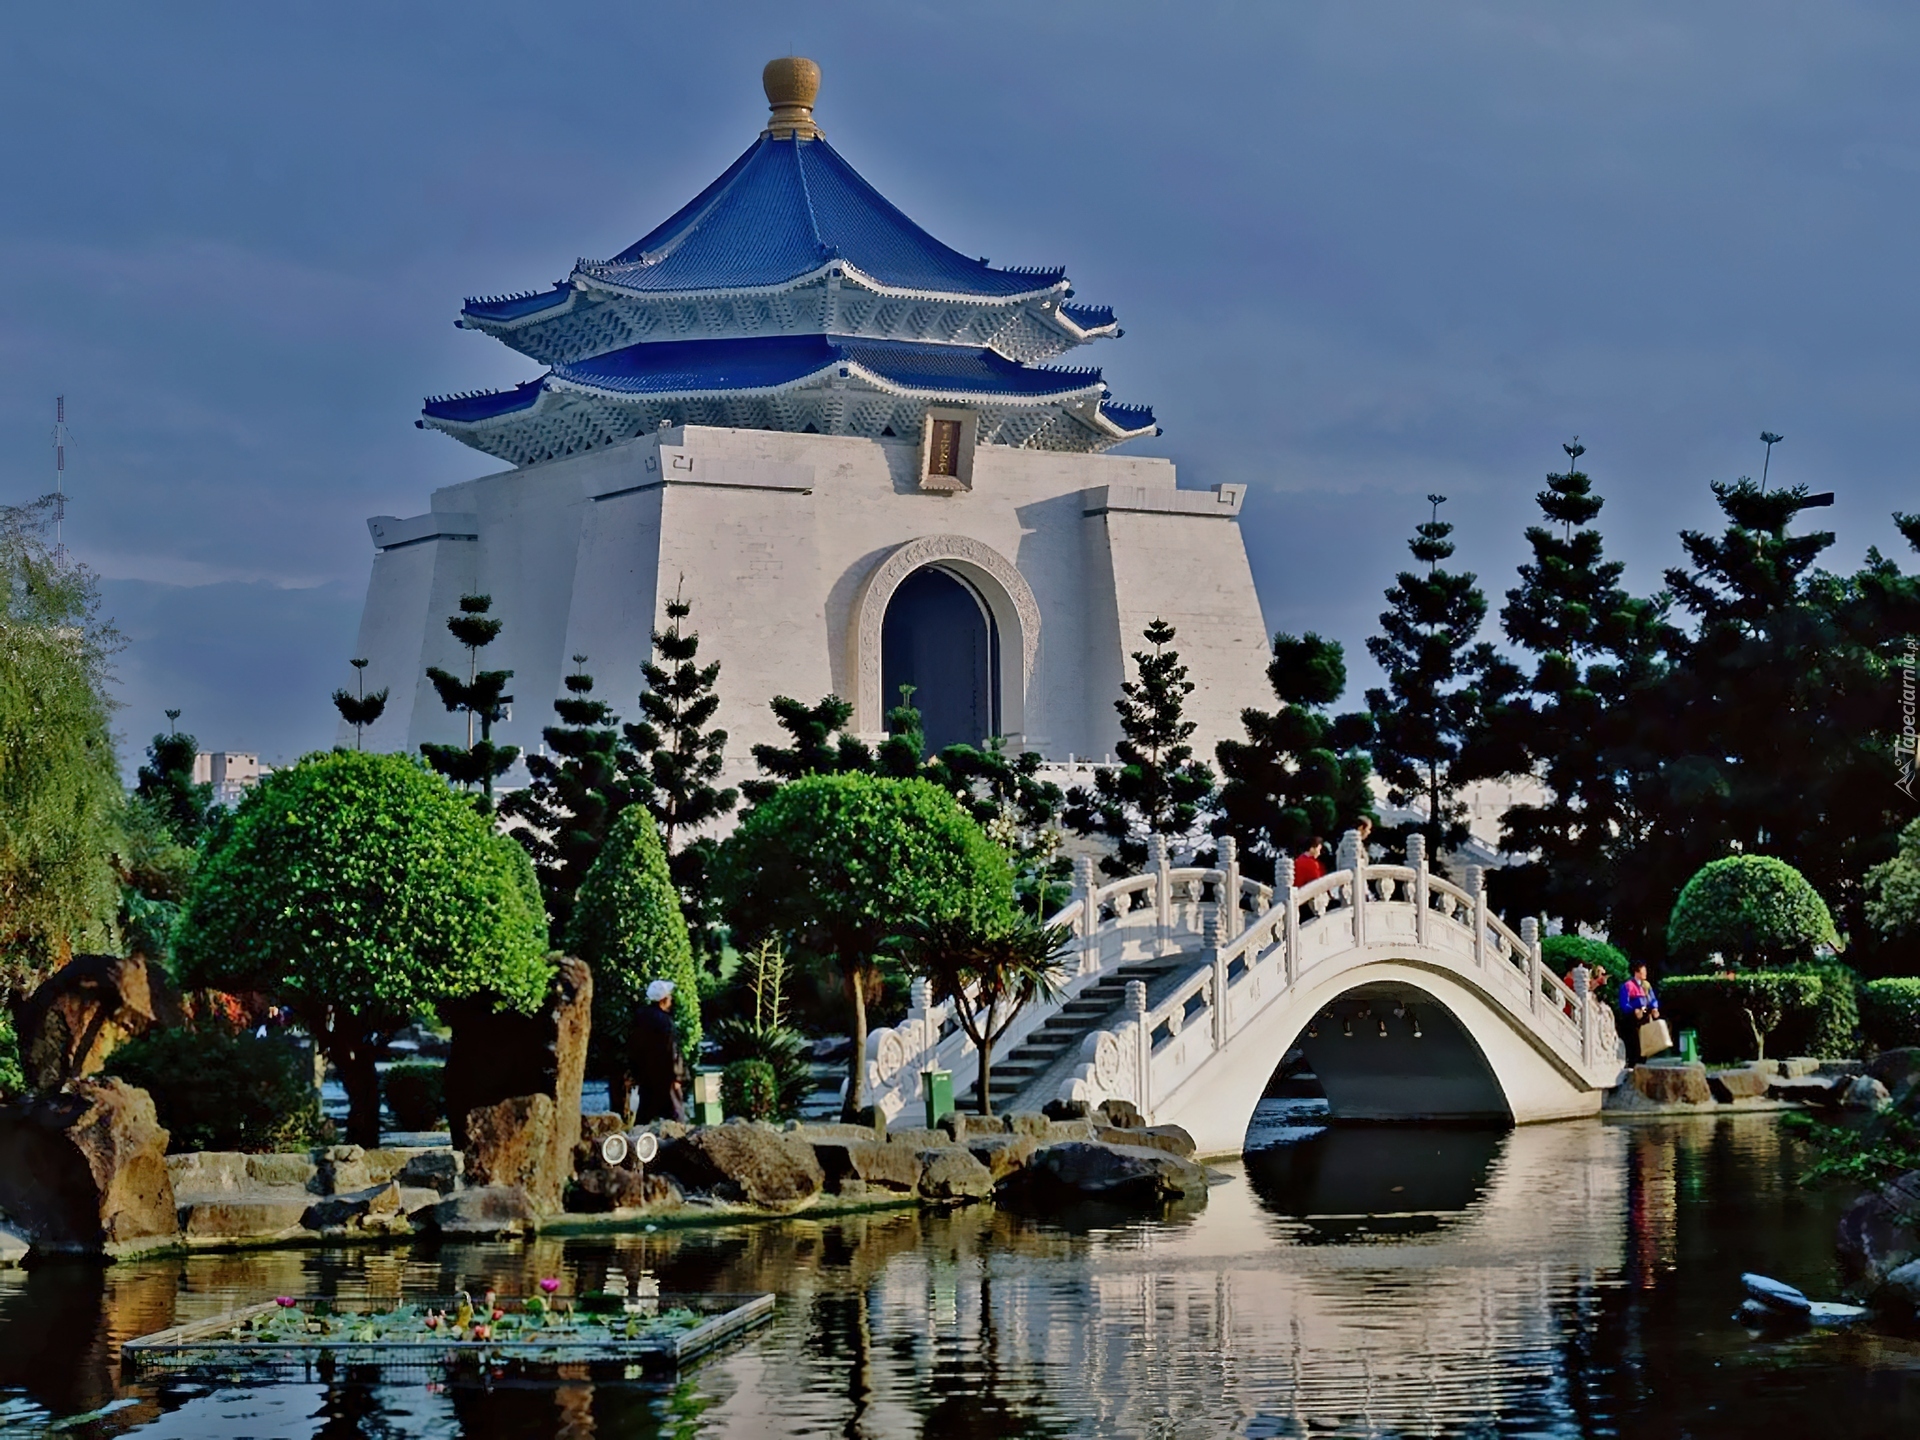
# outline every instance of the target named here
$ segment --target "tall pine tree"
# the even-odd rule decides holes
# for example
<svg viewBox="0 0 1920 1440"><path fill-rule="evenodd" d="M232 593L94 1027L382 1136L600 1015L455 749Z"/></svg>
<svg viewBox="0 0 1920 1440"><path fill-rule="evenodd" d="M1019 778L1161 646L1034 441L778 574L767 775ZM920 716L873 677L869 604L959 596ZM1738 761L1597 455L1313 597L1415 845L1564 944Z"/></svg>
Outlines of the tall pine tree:
<svg viewBox="0 0 1920 1440"><path fill-rule="evenodd" d="M503 690L512 670L479 671L477 655L497 638L505 622L489 616L490 595L466 595L459 598L460 613L448 618L447 629L469 653L469 672L466 680L435 666L425 671L447 711L467 715L467 741L465 746L426 743L419 748L431 767L457 784L482 786L482 810L492 810L493 781L511 767L519 753L518 747L495 745L491 740L491 727L500 721L513 697Z"/></svg>
<svg viewBox="0 0 1920 1440"><path fill-rule="evenodd" d="M585 670L586 655L575 654L575 672L563 678L567 694L553 702L559 724L542 729L548 754L527 756L531 784L503 798L499 812L509 819L508 830L527 850L534 863L553 934L566 934L578 889L602 848L616 818L637 796L631 765L624 768L618 718L607 704L592 697L594 681Z"/></svg>
<svg viewBox="0 0 1920 1440"><path fill-rule="evenodd" d="M389 696L389 689L384 687L370 695L365 692L364 671L370 662L365 658L354 658L349 662L356 671L357 686L355 692L349 692L342 688L333 692L332 700L343 720L355 728L356 750L361 749L364 729L378 720L384 712Z"/></svg>
<svg viewBox="0 0 1920 1440"><path fill-rule="evenodd" d="M1208 765L1195 759L1189 740L1197 726L1184 718L1184 700L1195 688L1171 643L1176 637L1175 627L1156 617L1142 632L1151 649L1133 652L1138 679L1121 682L1122 697L1115 702L1123 737L1115 748L1121 764L1097 772L1093 789L1077 787L1069 793L1065 821L1080 836L1101 836L1114 848L1101 862L1104 872L1118 876L1136 872L1146 863L1148 836L1158 834L1176 842L1193 837L1214 794L1215 778Z"/></svg>
<svg viewBox="0 0 1920 1440"><path fill-rule="evenodd" d="M1591 525L1605 504L1577 463L1585 448L1576 440L1562 447L1570 462L1565 472L1547 474L1547 489L1536 495L1544 520L1524 532L1534 558L1519 568L1520 584L1508 592L1500 620L1508 640L1534 658L1522 691L1489 697L1489 711L1464 768L1480 775L1534 774L1547 790L1543 804L1510 807L1503 820L1503 847L1528 859L1493 874L1495 900L1510 913L1552 914L1571 926L1605 924L1619 867L1644 843L1647 822L1638 777L1646 770L1631 729L1629 699L1656 676L1673 633L1665 620L1666 598L1637 599L1621 588L1622 563L1605 559L1601 533Z"/></svg>
<svg viewBox="0 0 1920 1440"><path fill-rule="evenodd" d="M207 830L214 806L213 786L193 779L198 750L196 737L179 731L177 722L182 711L170 708L164 712L169 722L169 732L154 735L148 749L148 763L139 768L135 792L176 843L191 848L197 847Z"/></svg>
<svg viewBox="0 0 1920 1440"><path fill-rule="evenodd" d="M1489 693L1507 694L1518 684L1518 669L1499 658L1490 644L1475 642L1488 607L1472 573L1443 570L1438 563L1454 554L1451 523L1438 521L1438 508L1447 497L1430 494L1431 518L1418 526L1408 548L1427 570L1401 572L1386 594L1390 608L1379 616L1383 633L1368 639L1367 649L1385 673L1387 684L1365 692L1374 733L1371 751L1375 768L1387 785L1390 804L1414 808L1422 818L1383 830L1388 841L1402 843L1411 832L1424 834L1428 854L1436 858L1466 842L1468 831L1458 793L1470 777L1457 764L1484 711Z"/></svg>
<svg viewBox="0 0 1920 1440"><path fill-rule="evenodd" d="M750 804L758 805L771 796L783 783L815 774L874 773L875 760L872 748L847 731L854 705L831 694L811 706L787 696L777 696L769 703L777 723L789 738L789 745L754 744L751 751L758 767L769 778L746 780L741 787Z"/></svg>
<svg viewBox="0 0 1920 1440"><path fill-rule="evenodd" d="M1300 638L1277 632L1266 673L1280 708L1271 713L1249 707L1240 714L1247 740L1222 739L1215 748L1223 778L1213 832L1238 839L1243 871L1271 884L1278 859L1298 854L1317 835L1331 842L1354 820L1372 811L1371 766L1363 748L1372 729L1365 713L1329 717L1324 711L1346 691L1347 674L1341 645L1311 633Z"/></svg>

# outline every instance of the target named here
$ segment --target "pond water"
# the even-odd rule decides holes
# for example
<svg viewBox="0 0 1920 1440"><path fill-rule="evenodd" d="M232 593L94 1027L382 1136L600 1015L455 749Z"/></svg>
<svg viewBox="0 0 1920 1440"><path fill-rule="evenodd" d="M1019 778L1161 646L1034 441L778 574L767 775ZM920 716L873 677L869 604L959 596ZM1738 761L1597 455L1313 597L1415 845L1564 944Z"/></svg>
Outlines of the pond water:
<svg viewBox="0 0 1920 1440"><path fill-rule="evenodd" d="M948 1215L912 1212L489 1246L313 1249L0 1273L0 1434L361 1437L948 1436L982 1440L1016 1436L1587 1435L1920 1435L1920 1340L1869 1330L1758 1340L1733 1321L1741 1270L1758 1268L1828 1298L1838 1293L1831 1236L1846 1195L1795 1188L1793 1143L1765 1116L1576 1122L1500 1133L1465 1129L1322 1129L1301 1102L1267 1102L1250 1138L1270 1146L1229 1167L1200 1212L1151 1221L1087 1214L1044 1223L976 1207ZM449 1388L424 1376L314 1384L184 1376L122 1379L116 1349L123 1339L280 1293L385 1299L486 1287L524 1295L541 1275L561 1274L571 1292L599 1289L611 1272L657 1276L664 1291L776 1292L774 1322L671 1383L577 1381Z"/></svg>

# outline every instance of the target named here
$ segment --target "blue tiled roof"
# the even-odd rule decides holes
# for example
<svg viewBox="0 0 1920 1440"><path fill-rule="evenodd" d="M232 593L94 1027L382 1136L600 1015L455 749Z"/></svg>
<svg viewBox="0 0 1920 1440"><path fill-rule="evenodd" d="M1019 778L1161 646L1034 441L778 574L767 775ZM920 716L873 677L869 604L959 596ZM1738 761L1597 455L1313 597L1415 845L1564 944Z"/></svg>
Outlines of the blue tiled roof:
<svg viewBox="0 0 1920 1440"><path fill-rule="evenodd" d="M1126 404L1106 400L1100 407L1100 414L1124 432L1131 433L1157 426L1152 407Z"/></svg>
<svg viewBox="0 0 1920 1440"><path fill-rule="evenodd" d="M462 312L482 318L502 322L509 321L564 305L573 292L570 285L561 282L548 291L501 297L467 297Z"/></svg>
<svg viewBox="0 0 1920 1440"><path fill-rule="evenodd" d="M610 392L642 396L776 389L837 365L857 364L903 389L951 394L1015 396L1035 400L1078 394L1100 384L1099 370L1025 366L986 349L926 343L805 335L644 343L552 370L551 377ZM429 399L424 408L429 417L471 422L531 407L550 378L542 377L508 391Z"/></svg>
<svg viewBox="0 0 1920 1440"><path fill-rule="evenodd" d="M1094 330L1113 324L1115 320L1115 314L1111 307L1074 304L1062 304L1060 311L1083 330Z"/></svg>
<svg viewBox="0 0 1920 1440"><path fill-rule="evenodd" d="M669 293L779 285L840 258L889 287L1000 298L1046 289L1064 278L1064 269L998 269L962 255L929 236L868 184L824 141L763 136L699 196L650 234L591 273L633 290Z"/></svg>

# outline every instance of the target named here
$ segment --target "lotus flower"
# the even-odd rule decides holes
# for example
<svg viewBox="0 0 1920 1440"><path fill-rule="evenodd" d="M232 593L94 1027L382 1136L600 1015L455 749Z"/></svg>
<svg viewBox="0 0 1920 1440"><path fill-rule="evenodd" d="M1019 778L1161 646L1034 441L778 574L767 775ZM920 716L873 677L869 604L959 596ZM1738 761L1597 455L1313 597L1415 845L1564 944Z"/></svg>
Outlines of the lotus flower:
<svg viewBox="0 0 1920 1440"><path fill-rule="evenodd" d="M539 1288L550 1296L559 1290L561 1282L557 1277L546 1277L539 1280Z"/></svg>
<svg viewBox="0 0 1920 1440"><path fill-rule="evenodd" d="M437 1330L441 1322L441 1316L437 1313L430 1313L425 1316L425 1325L430 1330Z"/></svg>
<svg viewBox="0 0 1920 1440"><path fill-rule="evenodd" d="M490 1317L493 1322L498 1322L504 1317L506 1313L504 1309L495 1306L490 1313Z"/></svg>
<svg viewBox="0 0 1920 1440"><path fill-rule="evenodd" d="M484 1323L477 1323L472 1328L472 1338L476 1341L485 1341L491 1338L491 1325Z"/></svg>
<svg viewBox="0 0 1920 1440"><path fill-rule="evenodd" d="M297 1302L295 1298L290 1296L278 1296L275 1301L276 1305L284 1309L294 1307Z"/></svg>

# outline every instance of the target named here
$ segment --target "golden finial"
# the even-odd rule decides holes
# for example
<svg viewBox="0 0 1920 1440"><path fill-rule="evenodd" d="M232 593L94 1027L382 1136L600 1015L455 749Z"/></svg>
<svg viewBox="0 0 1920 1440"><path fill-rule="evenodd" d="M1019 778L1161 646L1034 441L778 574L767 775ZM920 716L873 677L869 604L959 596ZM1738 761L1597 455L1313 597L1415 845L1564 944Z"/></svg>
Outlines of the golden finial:
<svg viewBox="0 0 1920 1440"><path fill-rule="evenodd" d="M813 105L818 93L821 77L820 67L812 60L801 57L784 57L769 61L763 70L763 87L771 109L770 119L763 133L778 138L794 137L804 139L820 138L823 133L813 120Z"/></svg>

